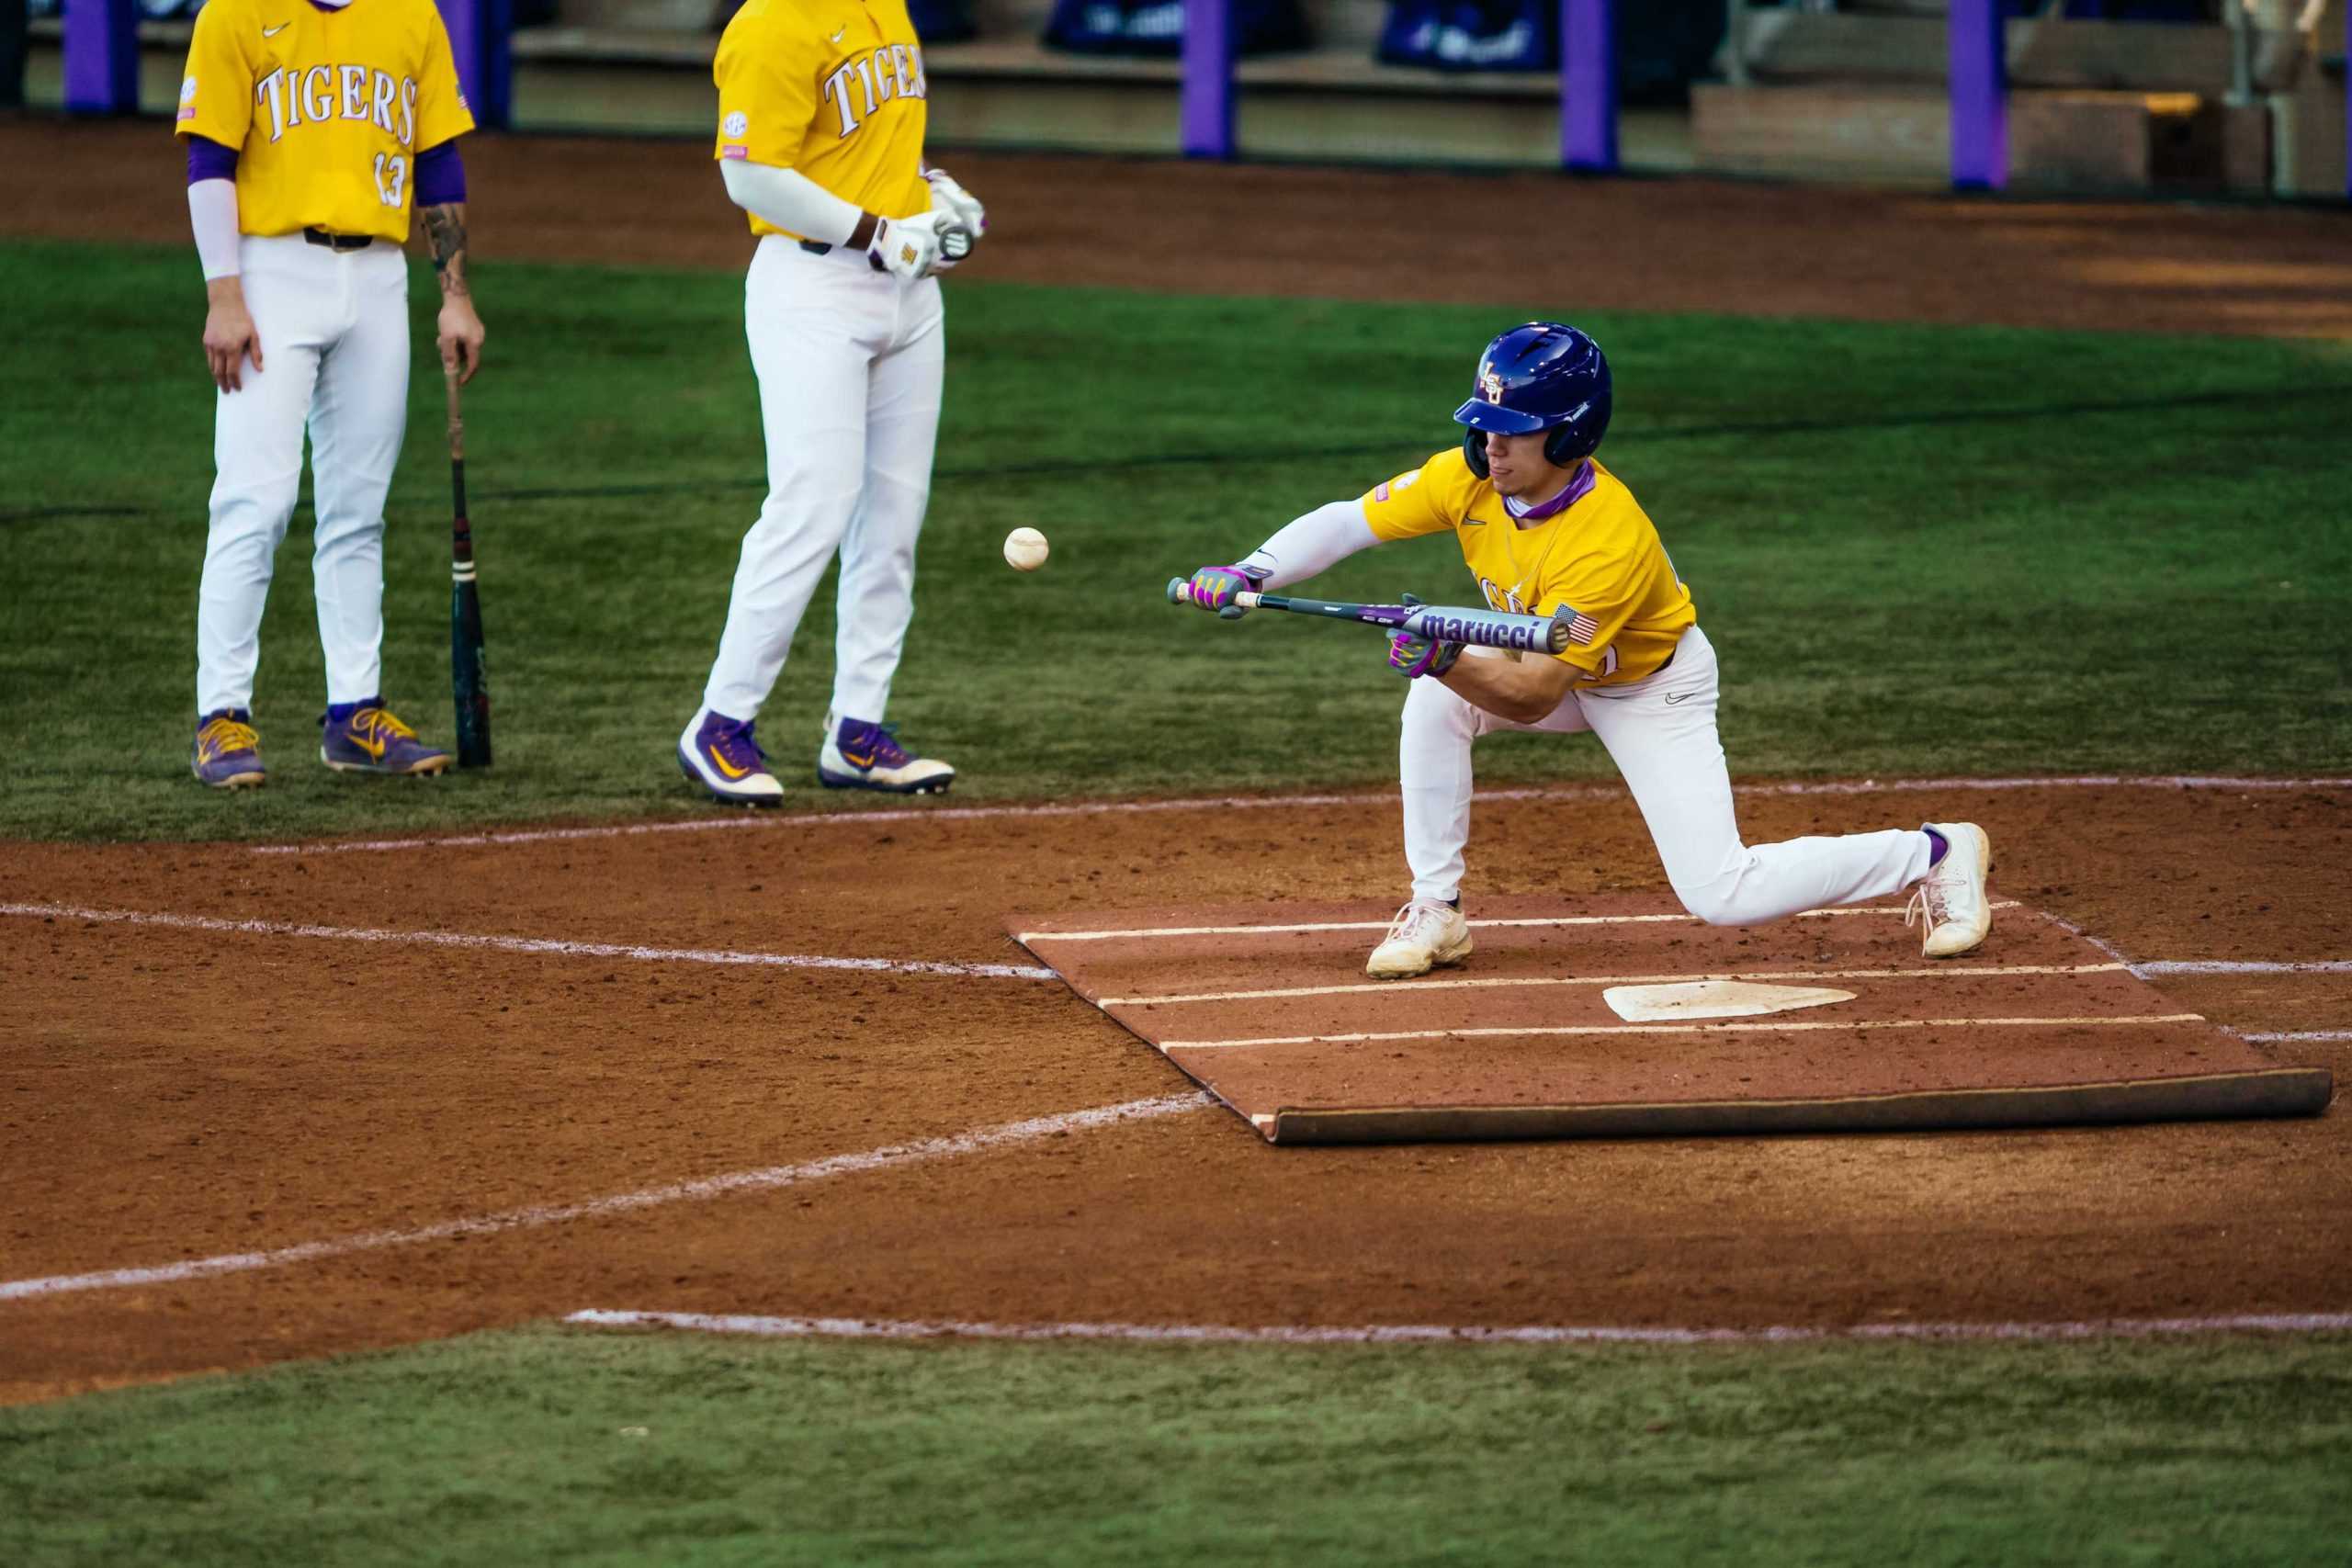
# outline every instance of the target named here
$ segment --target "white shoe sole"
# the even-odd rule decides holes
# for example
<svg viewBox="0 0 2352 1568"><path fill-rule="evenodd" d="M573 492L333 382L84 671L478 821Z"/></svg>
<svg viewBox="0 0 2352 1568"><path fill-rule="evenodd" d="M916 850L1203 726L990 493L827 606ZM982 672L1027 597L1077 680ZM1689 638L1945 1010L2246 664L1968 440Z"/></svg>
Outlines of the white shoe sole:
<svg viewBox="0 0 2352 1568"><path fill-rule="evenodd" d="M1434 950L1399 948L1385 961L1383 955L1390 952L1390 944L1384 944L1374 952L1366 964L1366 975L1382 979L1404 979L1424 975L1438 967L1457 965L1471 953L1475 943L1466 930L1457 942L1443 944Z"/></svg>

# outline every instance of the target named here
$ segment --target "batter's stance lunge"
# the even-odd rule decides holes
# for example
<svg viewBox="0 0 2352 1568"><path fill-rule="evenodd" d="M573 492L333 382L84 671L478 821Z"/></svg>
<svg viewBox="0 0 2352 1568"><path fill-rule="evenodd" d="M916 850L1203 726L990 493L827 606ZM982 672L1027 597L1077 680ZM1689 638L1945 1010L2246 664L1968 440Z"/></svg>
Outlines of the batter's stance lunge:
<svg viewBox="0 0 2352 1568"><path fill-rule="evenodd" d="M1558 323L1531 322L1495 338L1483 354L1472 396L1456 412L1465 441L1354 501L1331 503L1291 523L1238 565L1201 568L1191 579L1192 603L1234 616L1236 592L1303 581L1365 547L1453 529L1487 604L1498 610L1571 617L1571 645L1558 656L1512 656L1396 634L1388 664L1411 681L1403 712L1400 764L1406 849L1413 892L1366 966L1375 977L1407 977L1463 960L1473 945L1459 897L1472 797L1472 742L1497 728L1597 733L1630 787L1684 908L1713 924L1748 924L1917 888L1910 913L1925 915L1925 955L1944 958L1973 951L1988 934L1988 838L1975 824L1961 823L1751 846L1741 841L1716 722L1718 662L1654 526L1623 484L1593 457L1611 413L1611 378L1601 351L1586 333Z"/></svg>
<svg viewBox="0 0 2352 1568"><path fill-rule="evenodd" d="M414 775L440 773L450 762L385 706L380 682L383 505L404 431L410 348L404 242L413 202L427 234L443 294L436 337L444 364L471 378L484 338L466 277L465 179L455 140L473 127L433 0L209 0L196 20L175 129L187 140L189 213L209 300L203 342L217 391L214 490L198 615L198 724L191 765L198 780L219 788L260 785L266 774L250 712L265 596L298 494L307 428L315 485L314 589L327 682L321 759L336 771Z"/></svg>
<svg viewBox="0 0 2352 1568"><path fill-rule="evenodd" d="M922 165L928 85L904 0L748 0L726 28L714 63L720 118L716 151L728 192L759 238L746 283L746 329L760 391L770 491L743 543L720 645L699 707L680 738L677 756L685 773L723 802L774 807L783 793L752 734L808 602L837 549L841 557L835 678L816 764L822 784L918 794L945 790L956 776L947 762L910 754L882 720L911 615L915 547L926 507L942 389L944 320L936 273L961 259L986 224L981 205L944 172Z"/></svg>

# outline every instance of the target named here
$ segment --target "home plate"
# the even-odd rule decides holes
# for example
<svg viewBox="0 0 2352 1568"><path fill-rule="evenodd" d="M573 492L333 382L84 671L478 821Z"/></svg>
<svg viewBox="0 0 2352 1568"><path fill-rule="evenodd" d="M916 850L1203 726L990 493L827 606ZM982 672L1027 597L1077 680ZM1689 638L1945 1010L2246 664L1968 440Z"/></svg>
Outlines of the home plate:
<svg viewBox="0 0 2352 1568"><path fill-rule="evenodd" d="M1601 991L1602 998L1618 1017L1632 1022L1752 1016L1827 1006L1854 999L1855 993L1840 989L1786 986L1736 981L1708 980L1696 982L1610 987Z"/></svg>

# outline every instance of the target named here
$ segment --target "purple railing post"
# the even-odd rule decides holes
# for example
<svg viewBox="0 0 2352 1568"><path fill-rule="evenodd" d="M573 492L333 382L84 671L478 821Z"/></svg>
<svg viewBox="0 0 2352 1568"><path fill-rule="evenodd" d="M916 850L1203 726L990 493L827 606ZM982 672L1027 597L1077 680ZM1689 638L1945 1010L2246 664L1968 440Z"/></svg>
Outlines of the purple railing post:
<svg viewBox="0 0 2352 1568"><path fill-rule="evenodd" d="M450 39L453 59L462 88L478 126L501 129L509 123L511 106L511 0L435 0Z"/></svg>
<svg viewBox="0 0 2352 1568"><path fill-rule="evenodd" d="M1233 43L1230 28L1230 0L1184 0L1184 30L1182 56L1181 120L1182 150L1186 157L1228 159L1235 153L1232 78Z"/></svg>
<svg viewBox="0 0 2352 1568"><path fill-rule="evenodd" d="M130 114L138 108L139 66L135 0L66 0L63 21L63 104L68 112L83 114Z"/></svg>
<svg viewBox="0 0 2352 1568"><path fill-rule="evenodd" d="M1614 173L1619 165L1613 0L1560 0L1561 157L1564 167L1573 172Z"/></svg>
<svg viewBox="0 0 2352 1568"><path fill-rule="evenodd" d="M1951 179L1955 191L1996 190L2005 187L2008 171L2006 88L2005 28L2000 0L1950 0L1948 82L1951 143Z"/></svg>

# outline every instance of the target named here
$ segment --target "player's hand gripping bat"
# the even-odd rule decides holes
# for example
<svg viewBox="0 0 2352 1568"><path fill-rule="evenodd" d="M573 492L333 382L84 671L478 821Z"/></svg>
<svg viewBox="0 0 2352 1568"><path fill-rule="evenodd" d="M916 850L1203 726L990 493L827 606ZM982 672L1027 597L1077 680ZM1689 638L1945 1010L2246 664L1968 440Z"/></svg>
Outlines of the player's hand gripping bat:
<svg viewBox="0 0 2352 1568"><path fill-rule="evenodd" d="M1232 603L1243 609L1259 608L1345 619L1394 631L1402 629L1421 637L1516 650L1557 654L1570 644L1569 615L1565 609L1551 618L1472 607L1416 604L1371 604L1282 596L1244 591L1234 595ZM1169 581L1166 597L1173 604L1192 604L1189 580L1179 577Z"/></svg>
<svg viewBox="0 0 2352 1568"><path fill-rule="evenodd" d="M452 679L456 710L457 760L461 768L489 767L492 761L490 700L482 628L464 480L463 433L458 377L454 369L446 372L453 504L453 536L451 619Z"/></svg>

